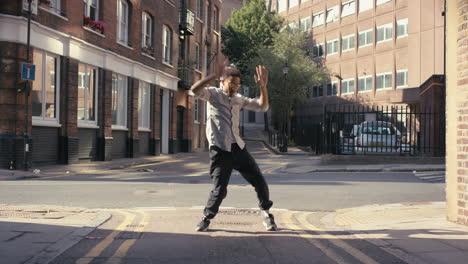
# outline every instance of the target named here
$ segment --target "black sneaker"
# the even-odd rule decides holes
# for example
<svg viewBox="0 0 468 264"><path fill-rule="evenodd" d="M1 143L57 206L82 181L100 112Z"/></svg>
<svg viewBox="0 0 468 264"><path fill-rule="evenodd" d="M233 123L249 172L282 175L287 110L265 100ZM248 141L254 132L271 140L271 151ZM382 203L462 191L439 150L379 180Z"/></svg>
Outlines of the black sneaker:
<svg viewBox="0 0 468 264"><path fill-rule="evenodd" d="M271 214L269 214L268 217L264 217L263 223L267 231L275 231L277 230L277 226L274 220L274 216Z"/></svg>
<svg viewBox="0 0 468 264"><path fill-rule="evenodd" d="M205 231L207 230L210 223L210 220L207 218L205 217L204 216L198 225L197 224L196 231L200 232Z"/></svg>

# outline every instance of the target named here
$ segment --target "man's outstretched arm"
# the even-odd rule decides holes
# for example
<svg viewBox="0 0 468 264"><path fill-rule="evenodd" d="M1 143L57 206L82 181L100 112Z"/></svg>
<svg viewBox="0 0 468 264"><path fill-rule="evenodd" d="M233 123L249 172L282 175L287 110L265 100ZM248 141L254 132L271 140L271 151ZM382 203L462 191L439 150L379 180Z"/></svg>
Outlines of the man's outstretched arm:
<svg viewBox="0 0 468 264"><path fill-rule="evenodd" d="M195 94L199 93L202 89L203 89L212 81L216 79L219 79L224 73L228 62L227 60L221 64L216 66L216 70L215 73L209 75L193 84L190 89Z"/></svg>
<svg viewBox="0 0 468 264"><path fill-rule="evenodd" d="M193 84L190 89L195 94L197 94L203 89L212 81L216 79L216 74L213 73L198 81Z"/></svg>

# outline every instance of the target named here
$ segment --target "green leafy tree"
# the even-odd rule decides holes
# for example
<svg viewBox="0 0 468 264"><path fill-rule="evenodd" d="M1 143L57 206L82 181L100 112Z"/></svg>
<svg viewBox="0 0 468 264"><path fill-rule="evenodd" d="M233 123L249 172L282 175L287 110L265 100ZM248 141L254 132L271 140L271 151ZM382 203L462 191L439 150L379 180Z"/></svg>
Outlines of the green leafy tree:
<svg viewBox="0 0 468 264"><path fill-rule="evenodd" d="M275 35L274 36L273 46L267 48L263 48L258 51L258 57L249 64L249 69L253 69L257 64L264 64L269 71L269 82L268 86L270 105L273 111L273 118L276 124L283 126L291 120L291 110L294 104L302 101L307 97L310 86L321 84L329 75L328 71L319 64L312 60L305 48L309 38L308 34L302 33L292 33L285 30ZM287 74L283 72L286 65L289 70ZM291 127L289 122L287 128Z"/></svg>
<svg viewBox="0 0 468 264"><path fill-rule="evenodd" d="M267 7L265 0L252 0L250 1L244 0L242 8L234 11L222 29L222 52L241 72L243 76L242 82L250 87L255 87L252 81L254 72L248 67L258 56L258 51L273 45L273 37L281 28L284 20L274 12L270 12L270 3ZM268 130L268 123L265 121L265 129ZM265 120L268 120L266 112L265 114Z"/></svg>
<svg viewBox="0 0 468 264"><path fill-rule="evenodd" d="M258 55L257 52L261 48L273 45L273 35L279 31L283 23L283 18L272 12L268 11L264 0L252 0L250 1L244 0L242 8L234 11L226 23L222 30L222 42L223 46L222 50L224 55L240 69L243 74L247 73L248 64Z"/></svg>

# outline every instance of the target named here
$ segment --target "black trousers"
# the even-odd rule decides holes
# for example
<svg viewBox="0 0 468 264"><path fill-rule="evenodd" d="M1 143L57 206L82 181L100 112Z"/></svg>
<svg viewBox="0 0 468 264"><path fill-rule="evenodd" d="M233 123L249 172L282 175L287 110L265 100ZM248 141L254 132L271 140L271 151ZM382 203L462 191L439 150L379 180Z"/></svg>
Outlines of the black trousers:
<svg viewBox="0 0 468 264"><path fill-rule="evenodd" d="M259 202L260 209L265 210L270 209L273 204L273 202L269 200L269 191L268 186L256 162L245 147L241 150L237 144L232 144L231 152L225 151L215 146L210 146L210 175L213 181L213 188L210 193L208 201L203 214L209 219L213 219L218 212L223 199L227 196L227 188L230 178L233 169L238 171L255 189Z"/></svg>

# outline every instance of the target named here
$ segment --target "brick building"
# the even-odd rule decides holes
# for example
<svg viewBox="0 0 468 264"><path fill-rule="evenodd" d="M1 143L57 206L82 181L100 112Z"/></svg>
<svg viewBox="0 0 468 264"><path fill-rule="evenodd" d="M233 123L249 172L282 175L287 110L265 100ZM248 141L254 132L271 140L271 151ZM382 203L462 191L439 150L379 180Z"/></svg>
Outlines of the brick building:
<svg viewBox="0 0 468 264"><path fill-rule="evenodd" d="M419 87L435 75L442 75L444 66L443 56L444 44L444 20L442 15L444 1L440 0L417 1L403 0L273 0L273 8L286 19L288 26L293 29L311 33L309 47L311 58L329 68L331 75L330 79L321 85L310 87L310 97L307 101L308 106L321 106L327 104L347 104L351 103L370 104L397 104L420 106L420 94ZM306 108L301 112L315 111L321 108Z"/></svg>
<svg viewBox="0 0 468 264"><path fill-rule="evenodd" d="M197 81L213 72L215 65L221 61L221 20L222 0L187 0L181 1L185 6L185 8L194 12L189 16L193 16L194 26L184 38L179 40L179 61L180 65L179 72L180 77L183 81L178 93L177 98L178 105L181 106L185 103L188 111L184 114L187 120L190 120L184 133L184 138L189 138L191 142L186 142L182 147L187 147L188 151L201 151L207 149L208 147L205 135L206 121L206 102L188 96L183 89L189 89L192 84ZM180 106L178 110L178 115L182 115ZM179 130L178 134L181 135L183 131Z"/></svg>
<svg viewBox="0 0 468 264"><path fill-rule="evenodd" d="M447 182L446 192L448 212L448 220L468 226L468 132L468 120L467 116L468 112L468 17L468 0L447 0L447 26L446 30L447 36L447 47L446 51L447 65L447 150L446 162L447 170L446 182Z"/></svg>
<svg viewBox="0 0 468 264"><path fill-rule="evenodd" d="M36 65L36 74L29 90L26 82L21 80L21 64L27 60L26 46L27 40L27 0L17 0L0 2L0 58L1 62L0 77L0 167L23 168L25 156L28 164L71 163L89 160L93 161L192 150L195 140L193 111L202 115L187 95L187 86L206 72L183 63L184 55L195 59L195 49L190 43L196 38L203 42L201 54L212 54L219 41L219 34L206 34L217 24L214 13L205 20L193 20L189 13L195 14L200 7L197 0L117 0L113 1L95 0L74 1L56 0L32 0L32 8L30 61ZM221 8L220 1L204 1L201 7L208 14ZM25 138L29 148L25 155ZM192 33L187 32L187 28L194 28Z"/></svg>

